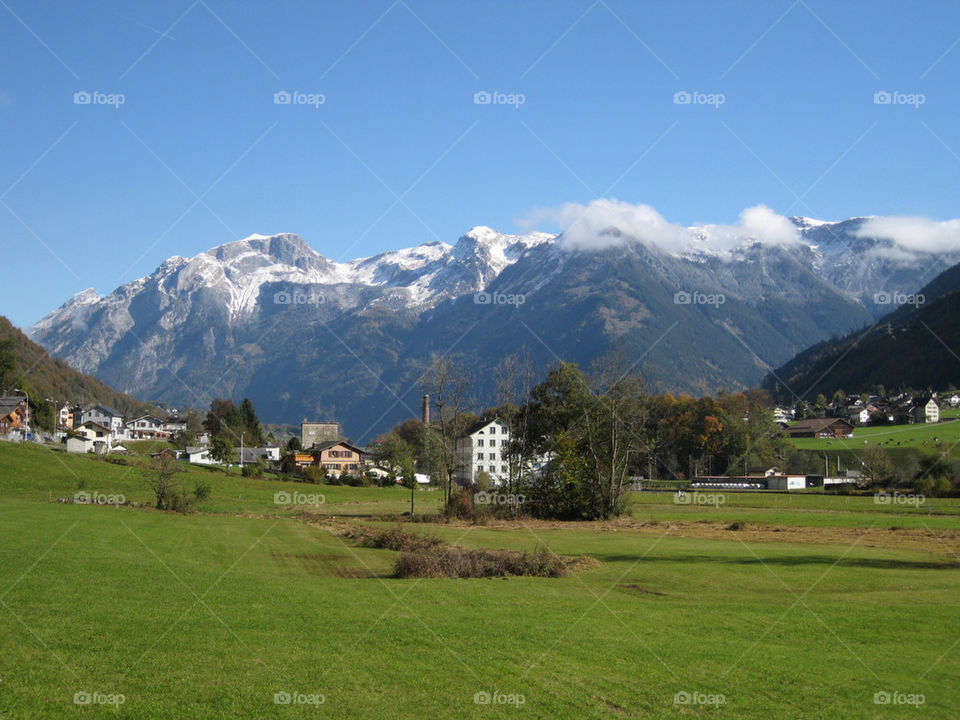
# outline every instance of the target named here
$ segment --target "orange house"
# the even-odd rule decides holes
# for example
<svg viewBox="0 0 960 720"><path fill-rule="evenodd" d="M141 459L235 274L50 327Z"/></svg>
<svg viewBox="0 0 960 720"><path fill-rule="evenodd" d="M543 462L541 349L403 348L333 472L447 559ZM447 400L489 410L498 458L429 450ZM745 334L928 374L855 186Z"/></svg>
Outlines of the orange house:
<svg viewBox="0 0 960 720"><path fill-rule="evenodd" d="M337 476L344 472L355 474L362 472L365 468L367 453L360 448L346 441L326 441L315 446L314 455L317 459L318 464L330 474Z"/></svg>

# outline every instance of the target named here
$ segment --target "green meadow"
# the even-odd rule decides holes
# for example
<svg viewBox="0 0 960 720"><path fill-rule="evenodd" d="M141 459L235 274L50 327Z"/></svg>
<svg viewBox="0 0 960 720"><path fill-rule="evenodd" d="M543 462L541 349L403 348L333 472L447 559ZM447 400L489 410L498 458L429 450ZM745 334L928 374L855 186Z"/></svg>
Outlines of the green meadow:
<svg viewBox="0 0 960 720"><path fill-rule="evenodd" d="M835 465L835 457L839 455L845 466L852 467L860 465L857 456L872 446L878 446L889 452L894 461L903 459L906 454L913 454L918 457L947 454L951 460L960 460L960 421L954 418L956 411L948 411L952 418L935 424L924 424L856 427L852 438L795 438L790 441L798 449L816 451L827 454Z"/></svg>
<svg viewBox="0 0 960 720"><path fill-rule="evenodd" d="M408 531L432 533L463 546L532 549L543 545L559 555L592 557L596 562L571 577L401 580L391 576L396 553L356 546L337 532L352 523L381 523L409 508L408 490L318 486L227 476L220 470L190 470L178 478L186 486L207 480L213 492L194 514L180 515L139 507L57 502L82 490L149 504L150 492L139 468L37 448L0 444L0 718L739 718L956 718L960 712L960 620L957 609L960 592L960 504L933 499L919 507L877 504L872 497L818 494L728 493L715 505L677 505L671 493L631 493L628 517L613 523L405 524ZM684 534L701 524L715 529L736 520L836 537L836 542L788 542L732 531L709 538ZM323 502L302 507L274 503L276 492L323 494ZM895 527L929 532L930 547L897 546ZM436 511L438 492L417 491L417 512Z"/></svg>

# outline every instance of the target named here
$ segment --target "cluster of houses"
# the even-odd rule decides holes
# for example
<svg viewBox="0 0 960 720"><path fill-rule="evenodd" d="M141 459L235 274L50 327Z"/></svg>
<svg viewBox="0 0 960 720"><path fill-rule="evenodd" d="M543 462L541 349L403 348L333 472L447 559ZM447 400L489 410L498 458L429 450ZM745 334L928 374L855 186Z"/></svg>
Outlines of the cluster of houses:
<svg viewBox="0 0 960 720"><path fill-rule="evenodd" d="M779 407L774 410L775 419L785 433L794 437L851 437L854 427L868 425L880 419L886 424L940 423L942 406L954 408L960 406L960 394L952 393L942 397L938 394L917 394L903 393L889 398L877 395L866 397L851 395L820 407L810 403L805 403L805 411L809 418L790 425L796 416L796 409Z"/></svg>
<svg viewBox="0 0 960 720"><path fill-rule="evenodd" d="M187 422L176 417L162 418L151 415L144 415L127 419L122 413L107 405L94 404L83 406L61 406L58 415L58 426L67 432L64 442L68 452L92 453L101 454L126 451L122 442L136 440L169 440L179 433L186 432Z"/></svg>

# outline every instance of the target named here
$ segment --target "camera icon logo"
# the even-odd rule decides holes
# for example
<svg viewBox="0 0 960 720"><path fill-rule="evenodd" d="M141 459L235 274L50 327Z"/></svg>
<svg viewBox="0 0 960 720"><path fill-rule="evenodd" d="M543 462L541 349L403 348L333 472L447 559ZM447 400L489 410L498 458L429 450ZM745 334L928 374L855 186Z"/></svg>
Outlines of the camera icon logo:
<svg viewBox="0 0 960 720"><path fill-rule="evenodd" d="M92 497L90 493L82 490L75 493L74 498L74 502L80 504L90 504Z"/></svg>
<svg viewBox="0 0 960 720"><path fill-rule="evenodd" d="M491 702L491 696L489 692L485 691L480 691L474 694L474 703L482 705L489 705Z"/></svg>
<svg viewBox="0 0 960 720"><path fill-rule="evenodd" d="M286 491L277 491L274 496L274 503L278 505L289 505L292 501L292 497L290 493Z"/></svg>
<svg viewBox="0 0 960 720"><path fill-rule="evenodd" d="M292 698L291 694L285 691L281 691L274 694L274 703L287 705L291 704Z"/></svg>
<svg viewBox="0 0 960 720"><path fill-rule="evenodd" d="M75 704L80 705L87 705L91 704L92 698L91 694L86 691L81 691L74 694L73 700Z"/></svg>
<svg viewBox="0 0 960 720"><path fill-rule="evenodd" d="M479 91L474 94L473 99L474 104L479 105L487 105L491 104L492 100L492 96L490 92L486 91Z"/></svg>
<svg viewBox="0 0 960 720"><path fill-rule="evenodd" d="M874 294L874 303L883 305L890 304L892 300L892 297L890 293L885 291L882 291Z"/></svg>
<svg viewBox="0 0 960 720"><path fill-rule="evenodd" d="M474 304L481 305L487 305L491 304L492 297L490 293L486 292L479 292L474 294Z"/></svg>
<svg viewBox="0 0 960 720"><path fill-rule="evenodd" d="M74 104L79 105L87 105L91 104L92 100L92 96L90 92L86 91L78 91L73 94L73 100Z"/></svg>
<svg viewBox="0 0 960 720"><path fill-rule="evenodd" d="M692 697L690 693L686 691L681 691L674 694L674 703L680 705L687 705L691 703Z"/></svg>
<svg viewBox="0 0 960 720"><path fill-rule="evenodd" d="M680 291L674 294L674 303L678 305L689 305L692 301L692 297L691 293L684 291Z"/></svg>
<svg viewBox="0 0 960 720"><path fill-rule="evenodd" d="M282 305L288 305L292 304L293 300L292 294L286 291L281 291L274 294L273 298L275 304Z"/></svg>
<svg viewBox="0 0 960 720"><path fill-rule="evenodd" d="M887 705L891 704L892 697L890 692L886 691L880 691L874 694L874 704L883 705Z"/></svg>
<svg viewBox="0 0 960 720"><path fill-rule="evenodd" d="M291 104L292 97L290 92L286 91L279 91L273 94L273 100L274 104L279 105L287 105Z"/></svg>
<svg viewBox="0 0 960 720"><path fill-rule="evenodd" d="M485 491L480 491L474 494L474 504L485 505L490 504L491 499L489 493Z"/></svg>
<svg viewBox="0 0 960 720"><path fill-rule="evenodd" d="M890 92L886 91L876 91L873 96L873 100L874 104L879 105L887 105L891 104L892 96Z"/></svg>
<svg viewBox="0 0 960 720"><path fill-rule="evenodd" d="M681 105L687 105L691 104L692 100L692 96L690 92L686 91L679 91L674 93L673 100L674 104Z"/></svg>

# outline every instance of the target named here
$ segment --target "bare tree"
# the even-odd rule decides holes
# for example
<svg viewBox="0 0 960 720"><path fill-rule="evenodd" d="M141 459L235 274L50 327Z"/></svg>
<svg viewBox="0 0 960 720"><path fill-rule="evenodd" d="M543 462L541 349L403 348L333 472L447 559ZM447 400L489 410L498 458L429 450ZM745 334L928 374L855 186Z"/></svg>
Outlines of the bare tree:
<svg viewBox="0 0 960 720"><path fill-rule="evenodd" d="M156 499L156 508L160 510L170 510L178 485L175 476L180 470L178 462L167 454L163 453L152 459L149 467L146 471L147 478Z"/></svg>
<svg viewBox="0 0 960 720"><path fill-rule="evenodd" d="M528 400L534 381L532 362L528 352L525 347L521 354L512 354L505 356L495 370L495 380L499 405L504 416L502 418L510 427L511 439L507 448L509 492L516 493L523 481L525 472L531 461L530 425L529 414L521 410L521 406Z"/></svg>
<svg viewBox="0 0 960 720"><path fill-rule="evenodd" d="M430 395L431 401L436 409L436 418L430 427L424 428L426 444L432 448L431 454L441 474L444 488L444 506L448 505L452 496L453 481L460 464L455 445L456 439L465 429L463 420L464 412L470 405L473 382L458 358L445 355L431 357L431 361L422 379L424 392Z"/></svg>

